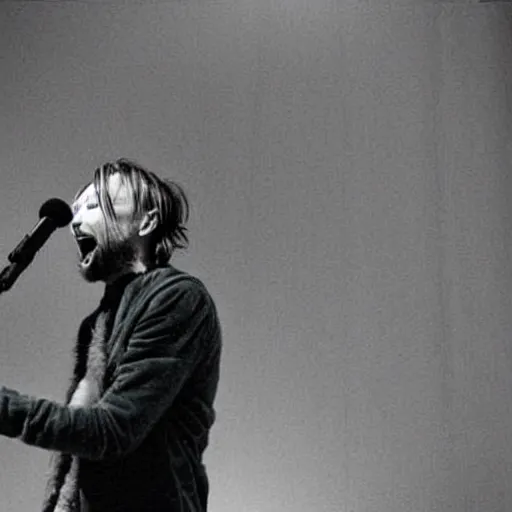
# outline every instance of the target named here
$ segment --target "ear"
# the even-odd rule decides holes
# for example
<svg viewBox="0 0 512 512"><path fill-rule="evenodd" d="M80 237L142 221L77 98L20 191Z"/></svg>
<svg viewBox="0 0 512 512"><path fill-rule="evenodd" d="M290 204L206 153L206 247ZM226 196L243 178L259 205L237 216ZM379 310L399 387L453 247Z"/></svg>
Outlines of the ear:
<svg viewBox="0 0 512 512"><path fill-rule="evenodd" d="M152 232L158 226L159 218L158 211L155 207L155 209L145 213L140 223L138 235L141 237L145 236Z"/></svg>

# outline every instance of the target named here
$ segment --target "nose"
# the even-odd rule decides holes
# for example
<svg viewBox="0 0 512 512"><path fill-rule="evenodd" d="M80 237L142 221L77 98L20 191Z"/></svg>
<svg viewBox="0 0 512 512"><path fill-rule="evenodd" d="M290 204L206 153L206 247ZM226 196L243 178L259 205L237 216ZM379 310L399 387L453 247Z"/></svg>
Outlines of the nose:
<svg viewBox="0 0 512 512"><path fill-rule="evenodd" d="M80 229L81 223L80 221L76 221L71 223L71 229L72 233L75 237L79 236L80 232L79 227Z"/></svg>

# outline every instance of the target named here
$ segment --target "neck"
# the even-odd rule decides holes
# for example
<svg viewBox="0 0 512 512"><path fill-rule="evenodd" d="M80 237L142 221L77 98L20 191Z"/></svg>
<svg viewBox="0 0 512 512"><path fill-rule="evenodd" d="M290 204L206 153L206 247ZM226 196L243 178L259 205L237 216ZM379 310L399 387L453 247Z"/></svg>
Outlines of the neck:
<svg viewBox="0 0 512 512"><path fill-rule="evenodd" d="M141 261L136 261L133 265L111 276L105 281L106 285L111 285L113 284L124 276L131 274L141 274L147 272L148 266Z"/></svg>

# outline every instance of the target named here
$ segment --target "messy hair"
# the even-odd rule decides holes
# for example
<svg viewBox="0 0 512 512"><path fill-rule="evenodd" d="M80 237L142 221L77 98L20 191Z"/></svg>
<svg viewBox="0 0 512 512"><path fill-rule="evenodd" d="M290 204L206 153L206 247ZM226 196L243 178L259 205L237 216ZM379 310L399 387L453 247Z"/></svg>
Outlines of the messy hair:
<svg viewBox="0 0 512 512"><path fill-rule="evenodd" d="M169 179L162 179L132 160L121 158L115 161L106 163L95 169L93 181L97 192L99 205L108 224L112 229L117 230L116 215L108 189L109 178L114 174L119 173L123 182L128 188L132 195L135 206L134 217L156 208L158 212L158 227L153 231L150 245L151 251L152 263L158 266L166 265L170 260L175 250L188 247L188 231L185 225L188 220L190 209L188 199L181 185ZM85 190L87 184L76 194L75 199Z"/></svg>

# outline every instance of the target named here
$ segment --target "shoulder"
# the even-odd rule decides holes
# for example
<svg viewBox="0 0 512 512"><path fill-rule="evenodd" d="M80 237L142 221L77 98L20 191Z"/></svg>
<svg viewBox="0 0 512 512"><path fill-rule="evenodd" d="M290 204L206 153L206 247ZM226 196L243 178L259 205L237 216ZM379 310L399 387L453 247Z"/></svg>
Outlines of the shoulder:
<svg viewBox="0 0 512 512"><path fill-rule="evenodd" d="M151 332L158 328L163 332L170 328L175 333L185 329L198 335L193 338L207 346L220 345L222 336L219 316L214 302L203 282L196 277L172 267L165 267L152 270L141 275L132 282L135 286L130 292L132 300L129 306L131 317L138 330Z"/></svg>
<svg viewBox="0 0 512 512"><path fill-rule="evenodd" d="M198 278L171 266L167 266L154 269L140 276L137 288L139 289L139 298L144 299L153 303L160 303L173 302L179 300L183 302L200 302L214 307L212 298L204 283Z"/></svg>
<svg viewBox="0 0 512 512"><path fill-rule="evenodd" d="M198 278L187 273L171 267L153 269L142 276L139 297L142 316L140 318L141 322L148 322L153 326L156 319L162 325L170 325L174 331L180 326L190 328L194 326L193 330L198 334L197 339L208 339L207 343L211 345L220 343L221 335L220 321L215 303L203 282Z"/></svg>
<svg viewBox="0 0 512 512"><path fill-rule="evenodd" d="M159 267L148 272L143 275L141 284L143 287L153 291L162 291L171 289L180 290L192 290L200 292L200 291L208 293L205 285L199 278L171 266L167 266L165 267Z"/></svg>

